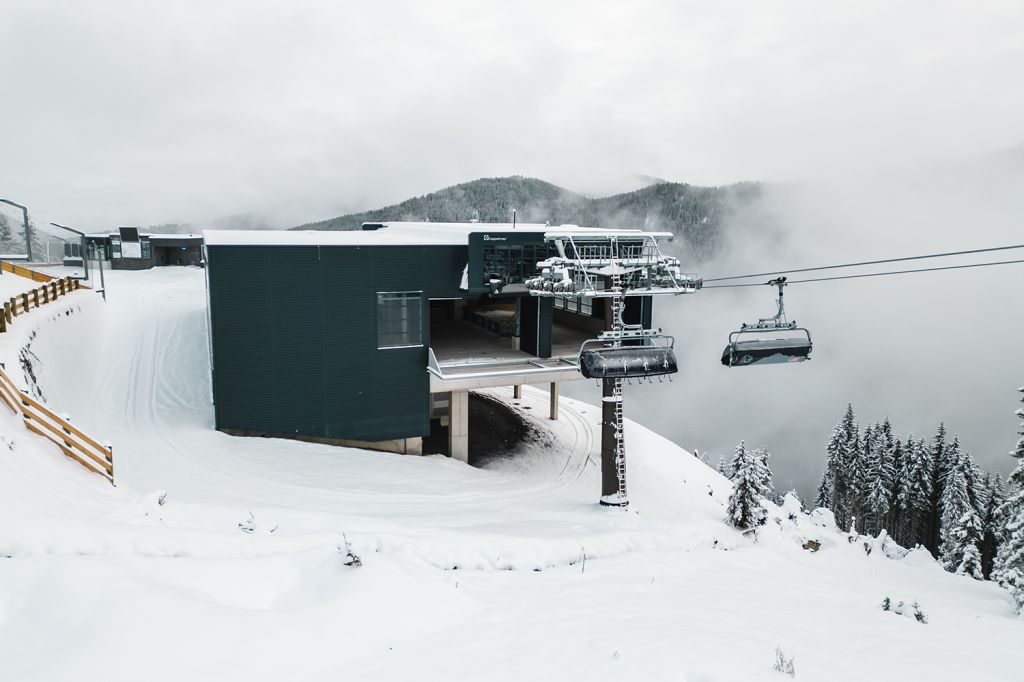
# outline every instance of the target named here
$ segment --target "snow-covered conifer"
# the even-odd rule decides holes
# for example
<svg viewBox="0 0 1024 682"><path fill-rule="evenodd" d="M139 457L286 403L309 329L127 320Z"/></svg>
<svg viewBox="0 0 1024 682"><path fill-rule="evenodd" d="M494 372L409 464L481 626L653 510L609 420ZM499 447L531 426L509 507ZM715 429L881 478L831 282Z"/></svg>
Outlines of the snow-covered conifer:
<svg viewBox="0 0 1024 682"><path fill-rule="evenodd" d="M883 423L874 427L865 452L864 475L866 499L865 509L869 517L865 530L873 536L886 527L892 502L892 493L894 477L893 464L895 442L888 417Z"/></svg>
<svg viewBox="0 0 1024 682"><path fill-rule="evenodd" d="M731 480L734 472L730 463L726 458L725 455L721 455L719 460L718 467L718 472L726 478Z"/></svg>
<svg viewBox="0 0 1024 682"><path fill-rule="evenodd" d="M941 530L941 502L947 467L946 459L947 455L946 432L944 423L940 423L936 434L933 438L930 451L932 468L931 475L932 479L931 492L931 508L929 516L928 541L925 545L934 555L938 556Z"/></svg>
<svg viewBox="0 0 1024 682"><path fill-rule="evenodd" d="M928 532L931 509L932 473L931 451L923 440L908 439L904 452L904 474L901 487L899 504L902 510L904 532L900 544L907 547L912 547L919 544L926 545L928 540Z"/></svg>
<svg viewBox="0 0 1024 682"><path fill-rule="evenodd" d="M1006 492L1000 475L996 473L988 476L987 481L988 490L986 495L985 510L981 516L983 531L981 549L983 574L986 579L991 576L995 559L1002 537L1004 522L1001 512L1006 499Z"/></svg>
<svg viewBox="0 0 1024 682"><path fill-rule="evenodd" d="M1015 414L1023 420L1018 430L1019 440L1010 455L1018 460L1018 464L1009 479L1011 490L999 511L1005 523L1002 535L1002 542L997 553L992 575L993 579L1010 591L1016 603L1018 611L1024 611L1024 408L1018 408ZM1017 390L1022 394L1021 401L1024 402L1024 386Z"/></svg>
<svg viewBox="0 0 1024 682"><path fill-rule="evenodd" d="M962 558L963 547L956 534L963 516L973 509L967 490L967 470L970 463L960 450L958 440L955 436L946 454L950 459L950 465L946 472L941 503L942 512L941 516L939 560L947 570L953 571L958 567Z"/></svg>
<svg viewBox="0 0 1024 682"><path fill-rule="evenodd" d="M972 577L979 580L983 579L982 561L980 547L983 530L981 520L974 508L968 508L950 534L950 543L954 546L953 555L956 559L955 573Z"/></svg>
<svg viewBox="0 0 1024 682"><path fill-rule="evenodd" d="M737 447L733 462L735 473L733 480L734 486L729 498L727 510L729 522L736 527L744 530L763 525L767 517L765 506L765 499L771 499L774 493L768 461L770 455L765 448L758 448L752 451L746 448L743 441Z"/></svg>
<svg viewBox="0 0 1024 682"><path fill-rule="evenodd" d="M852 405L848 405L846 416L836 423L826 445L825 468L817 492L815 503L817 507L824 507L832 510L837 519L841 521L846 492L846 485L845 458L848 437L844 425L847 419L853 420Z"/></svg>

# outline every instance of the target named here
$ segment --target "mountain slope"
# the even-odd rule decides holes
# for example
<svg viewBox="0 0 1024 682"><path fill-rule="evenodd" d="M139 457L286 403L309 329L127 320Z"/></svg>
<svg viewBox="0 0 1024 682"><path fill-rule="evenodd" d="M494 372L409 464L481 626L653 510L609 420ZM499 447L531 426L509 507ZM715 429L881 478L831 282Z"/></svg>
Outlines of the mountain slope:
<svg viewBox="0 0 1024 682"><path fill-rule="evenodd" d="M834 527L830 512L803 513L794 499L769 507L768 525L746 536L724 522L730 483L691 454L633 421L626 420L631 510L599 508L600 408L565 398L558 421L546 419L547 393L531 386L515 401L508 388L489 391L551 437L480 469L440 456L414 457L269 438L235 438L213 430L208 399L204 272L190 267L108 272L108 301L83 293L31 312L0 339L0 360L17 369L22 349L31 342L34 378L57 411L67 410L81 427L113 441L119 485L111 487L23 428L18 418L0 409L0 655L4 680L38 682L101 677L105 682L205 680L549 680L718 680L722 682L787 679L771 670L777 646L795 660L798 681L1019 680L1024 626L999 587L942 571L925 551L904 552L884 538L851 538ZM887 597L894 606L918 602L929 622L880 608ZM350 550L361 557L362 567L348 565Z"/></svg>
<svg viewBox="0 0 1024 682"><path fill-rule="evenodd" d="M399 220L442 222L457 221L505 222L512 220L512 210L516 209L518 220L525 222L549 222L554 225L566 223L601 227L631 227L669 231L681 236L697 257L708 257L719 247L723 228L731 217L758 198L763 190L758 183L744 183L723 187L700 187L678 183L661 183L634 191L601 198L590 198L538 179L514 176L502 178L485 178L453 186L390 206L300 226L292 229L317 230L356 230L364 222Z"/></svg>

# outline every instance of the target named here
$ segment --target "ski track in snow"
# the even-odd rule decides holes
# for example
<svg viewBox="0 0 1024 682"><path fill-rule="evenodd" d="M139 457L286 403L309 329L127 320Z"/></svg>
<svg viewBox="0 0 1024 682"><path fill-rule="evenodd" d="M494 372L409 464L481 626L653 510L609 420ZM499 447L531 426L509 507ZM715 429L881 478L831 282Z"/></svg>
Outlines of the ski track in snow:
<svg viewBox="0 0 1024 682"><path fill-rule="evenodd" d="M772 506L772 522L752 539L722 523L730 484L683 449L631 422L626 422L631 512L599 508L599 408L563 398L558 422L547 420L547 393L526 386L522 401L511 400L511 389L486 390L555 438L550 448L531 447L479 470L440 456L414 457L264 438L234 438L212 430L203 272L171 268L137 273L110 272L107 304L88 291L30 314L0 339L0 359L15 369L17 352L34 328L38 380L53 407L72 415L76 424L114 445L117 488L112 488L25 431L8 413L0 418L0 679L204 680L359 679L714 680L783 679L771 669L776 645L795 658L798 680L1020 680L1024 624L1013 616L1006 595L995 586L947 574L920 551L893 561L879 543L853 543L823 520ZM929 625L879 610L884 596L923 604ZM338 551L344 532L364 567L344 568ZM801 549L807 538L823 543L817 554ZM251 533L239 530L252 512Z"/></svg>

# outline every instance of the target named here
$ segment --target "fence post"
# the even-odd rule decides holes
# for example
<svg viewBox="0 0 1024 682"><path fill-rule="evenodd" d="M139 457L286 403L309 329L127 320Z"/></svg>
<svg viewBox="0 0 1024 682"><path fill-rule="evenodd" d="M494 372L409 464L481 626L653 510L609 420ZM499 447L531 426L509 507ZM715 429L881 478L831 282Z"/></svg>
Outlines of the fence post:
<svg viewBox="0 0 1024 682"><path fill-rule="evenodd" d="M5 328L6 330L6 325L12 323L12 314L9 302L4 302L3 307L3 312L5 323Z"/></svg>
<svg viewBox="0 0 1024 682"><path fill-rule="evenodd" d="M23 307L26 312L30 309L29 296L27 291L22 294L22 299Z"/></svg>
<svg viewBox="0 0 1024 682"><path fill-rule="evenodd" d="M17 317L18 314L17 309L17 302L15 297L10 297L9 302L12 317Z"/></svg>
<svg viewBox="0 0 1024 682"><path fill-rule="evenodd" d="M71 422L70 416L65 413L59 415L63 421L67 422ZM62 430L69 438L71 434L70 429L68 429L66 425L62 425ZM73 447L71 442L64 438L64 443L69 449Z"/></svg>
<svg viewBox="0 0 1024 682"><path fill-rule="evenodd" d="M36 308L40 307L40 301L39 292L38 288L32 291L34 304Z"/></svg>
<svg viewBox="0 0 1024 682"><path fill-rule="evenodd" d="M5 306L3 313L4 314L0 314L0 333L5 333L7 330L7 321L6 308Z"/></svg>
<svg viewBox="0 0 1024 682"><path fill-rule="evenodd" d="M114 468L112 448L112 444L106 442L105 446L106 450L106 458L111 467L110 474L110 479L111 485L116 485L114 481Z"/></svg>

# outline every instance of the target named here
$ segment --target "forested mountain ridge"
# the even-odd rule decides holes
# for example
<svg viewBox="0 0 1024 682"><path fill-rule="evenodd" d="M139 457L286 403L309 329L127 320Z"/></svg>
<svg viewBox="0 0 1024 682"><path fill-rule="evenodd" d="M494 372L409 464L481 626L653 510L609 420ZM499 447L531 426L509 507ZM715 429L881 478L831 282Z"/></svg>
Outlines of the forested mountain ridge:
<svg viewBox="0 0 1024 682"><path fill-rule="evenodd" d="M357 230L365 222L396 220L447 222L478 220L482 222L510 222L515 208L518 221L608 227L639 228L669 231L681 236L698 256L708 256L715 251L719 243L722 225L736 212L760 197L762 186L757 183L742 183L721 187L701 187L680 183L659 183L638 190L600 198L591 198L538 179L513 176L500 178L484 178L457 185L378 209L346 215L293 228L307 230Z"/></svg>

